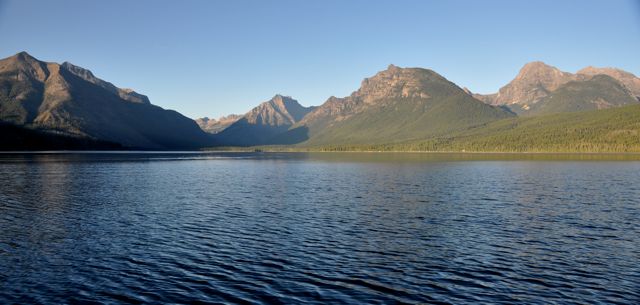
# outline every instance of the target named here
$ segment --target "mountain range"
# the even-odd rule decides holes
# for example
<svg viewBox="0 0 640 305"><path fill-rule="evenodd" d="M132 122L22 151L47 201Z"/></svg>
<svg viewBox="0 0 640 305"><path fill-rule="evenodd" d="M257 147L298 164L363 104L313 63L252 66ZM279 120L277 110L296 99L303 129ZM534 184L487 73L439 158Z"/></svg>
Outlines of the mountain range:
<svg viewBox="0 0 640 305"><path fill-rule="evenodd" d="M585 118L612 116L614 112L602 111L611 108L629 109L629 114L640 113L633 108L640 104L640 78L619 69L587 67L575 73L565 72L541 62L527 63L513 80L493 94L479 94L460 87L432 70L420 68L403 68L392 65L363 81L358 89L346 97L331 97L319 107L305 107L292 97L278 94L242 115L231 115L217 119L202 118L194 121L176 112L152 105L147 97L130 89L122 89L96 77L88 70L66 62L61 64L38 61L24 51L0 61L0 133L11 134L0 149L92 148L107 149L194 149L219 146L242 146L287 145L291 147L366 147L405 147L403 143L431 143L475 133L493 144L508 139L506 129L512 128L525 135L526 118L533 117L540 123L551 117L553 122L563 122L558 117L567 116L567 121ZM634 118L627 118L625 126L616 125L622 135L631 136L636 129L630 125ZM605 125L591 124L588 128L600 128ZM586 113L577 116L572 113Z"/></svg>
<svg viewBox="0 0 640 305"><path fill-rule="evenodd" d="M347 97L341 98L331 97L323 104L292 126L289 133L298 133L303 129L308 137L305 144L313 145L326 144L396 142L400 140L413 140L450 132L493 121L514 116L510 111L486 104L474 98L458 86L431 70L419 68L400 68L391 64L387 69L363 80L360 88Z"/></svg>
<svg viewBox="0 0 640 305"><path fill-rule="evenodd" d="M232 114L225 116L223 116L217 119L206 117L199 118L195 120L201 129L206 132L211 134L215 134L225 129L232 124L242 118L242 115Z"/></svg>
<svg viewBox="0 0 640 305"><path fill-rule="evenodd" d="M640 99L640 79L630 73L614 68L602 68L588 67L580 70L575 74L565 72L541 62L533 62L525 65L511 82L499 89L498 93L486 95L471 94L475 97L489 104L506 106L520 115L534 115L587 110L603 109L637 103Z"/></svg>
<svg viewBox="0 0 640 305"><path fill-rule="evenodd" d="M24 51L8 58L0 60L0 122L23 127L39 133L54 134L61 137L95 140L114 143L124 147L148 149L191 149L215 144L210 136L200 129L194 121L172 110L166 110L151 104L147 97L130 89L122 89L94 76L92 72L67 62L61 64L39 61Z"/></svg>
<svg viewBox="0 0 640 305"><path fill-rule="evenodd" d="M306 116L309 112L313 111L316 107L305 107L299 104L297 100L287 96L283 96L278 94L271 99L262 103L248 112L241 118L230 125L225 129L215 135L217 142L232 146L248 146L278 144L294 144L292 143L282 142L276 137L283 133L287 132L292 126Z"/></svg>

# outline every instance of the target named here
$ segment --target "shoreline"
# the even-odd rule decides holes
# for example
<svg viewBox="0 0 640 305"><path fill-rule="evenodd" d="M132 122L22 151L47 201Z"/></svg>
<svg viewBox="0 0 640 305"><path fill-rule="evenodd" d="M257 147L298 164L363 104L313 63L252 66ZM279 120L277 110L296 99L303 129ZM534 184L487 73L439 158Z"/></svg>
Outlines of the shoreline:
<svg viewBox="0 0 640 305"><path fill-rule="evenodd" d="M242 152L246 153L250 152L257 153L404 153L427 154L508 154L518 155L523 154L529 155L538 154L552 154L557 155L561 154L574 155L578 154L597 155L601 155L605 154L612 155L636 155L640 156L640 152L563 152L545 151L519 152L507 151L503 152L499 151L414 151L392 150L307 150L303 149L297 150L287 150L255 149L245 149L215 150L206 149L201 152L231 152L238 153Z"/></svg>
<svg viewBox="0 0 640 305"><path fill-rule="evenodd" d="M39 150L17 151L0 151L0 154L189 154L212 153L343 153L352 154L356 153L377 154L387 154L391 153L404 154L423 154L446 155L458 154L459 155L619 155L640 156L640 152L552 152L554 151L540 152L536 151L528 152L472 151L384 151L362 150L278 150L261 149L257 150L247 149L213 150L208 149L204 150Z"/></svg>

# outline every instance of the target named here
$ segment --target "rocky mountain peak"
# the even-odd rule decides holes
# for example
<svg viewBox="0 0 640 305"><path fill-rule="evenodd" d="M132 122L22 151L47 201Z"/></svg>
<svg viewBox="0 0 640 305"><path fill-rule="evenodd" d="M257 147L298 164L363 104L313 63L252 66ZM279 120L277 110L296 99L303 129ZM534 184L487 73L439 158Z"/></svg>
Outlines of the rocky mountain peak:
<svg viewBox="0 0 640 305"><path fill-rule="evenodd" d="M287 125L291 125L298 121L311 110L310 109L302 106L294 99L288 96L277 94L268 101L262 103L243 116L250 124L278 126Z"/></svg>
<svg viewBox="0 0 640 305"><path fill-rule="evenodd" d="M400 67L396 66L393 64L389 64L387 68L387 70L392 71L396 71L401 69Z"/></svg>
<svg viewBox="0 0 640 305"><path fill-rule="evenodd" d="M292 105L297 104L297 101L296 101L289 96L284 96L280 94L276 94L273 98L266 102L264 103L269 103L271 107L277 108L277 109L281 110L286 111L288 107Z"/></svg>
<svg viewBox="0 0 640 305"><path fill-rule="evenodd" d="M629 72L619 69L615 68L605 67L601 68L592 66L587 67L582 69L577 72L578 75L592 76L600 74L607 75L617 80L623 84L634 96L640 100L640 78L633 74Z"/></svg>
<svg viewBox="0 0 640 305"><path fill-rule="evenodd" d="M207 116L204 117L196 119L197 123L199 121L204 123L215 122L216 122L216 119L207 117Z"/></svg>
<svg viewBox="0 0 640 305"><path fill-rule="evenodd" d="M0 70L5 71L12 71L16 73L15 75L16 79L24 80L27 78L37 79L39 81L44 81L48 77L50 73L46 63L38 60L26 52L22 51L10 57L0 60Z"/></svg>
<svg viewBox="0 0 640 305"><path fill-rule="evenodd" d="M96 83L103 81L94 76L94 74L89 70L75 65L69 62L66 61L61 64L61 67L72 73L77 76L83 79L91 82L95 84Z"/></svg>
<svg viewBox="0 0 640 305"><path fill-rule="evenodd" d="M596 105L598 109L623 105L634 99L640 100L640 79L632 74L616 68L599 68L591 66L585 68L574 74L563 71L539 61L524 65L516 77L506 85L501 88L498 93L486 95L472 94L478 99L494 105L506 105L511 109L520 114L541 113L555 111L568 111L576 109L587 109Z"/></svg>
<svg viewBox="0 0 640 305"><path fill-rule="evenodd" d="M560 83L568 79L572 78L572 73L564 72L555 67L548 65L540 61L536 61L525 64L521 69L516 77L516 80L538 82L546 86L556 86Z"/></svg>
<svg viewBox="0 0 640 305"><path fill-rule="evenodd" d="M229 115L220 117L219 119L211 118L207 117L199 118L195 120L202 130L211 134L216 134L222 131L229 126L237 121L242 118L242 115L231 114Z"/></svg>
<svg viewBox="0 0 640 305"><path fill-rule="evenodd" d="M38 60L25 51L21 51L13 56L12 57L18 60L25 61L38 61Z"/></svg>
<svg viewBox="0 0 640 305"><path fill-rule="evenodd" d="M243 116L220 132L215 137L221 141L233 145L245 146L250 145L259 145L271 143L273 137L287 130L294 124L299 121L306 115L316 107L305 107L299 104L298 101L288 96L277 94L273 98L260 104L256 107L252 109Z"/></svg>
<svg viewBox="0 0 640 305"><path fill-rule="evenodd" d="M555 67L546 64L540 61L536 61L525 64L520 70L517 76L508 84L501 88L497 94L493 95L488 95L478 98L495 105L504 105L519 104L528 107L527 105L533 104L545 97L552 91L569 82L580 78L579 76L566 72L564 72Z"/></svg>
<svg viewBox="0 0 640 305"><path fill-rule="evenodd" d="M371 77L363 79L360 87L349 96L343 98L331 97L322 105L307 115L297 125L312 125L330 118L335 122L346 120L355 115L374 109L379 109L392 104L402 104L415 105L425 102L436 101L441 98L453 95L466 95L463 90L434 71L422 68L405 68L389 65L386 70L380 71Z"/></svg>
<svg viewBox="0 0 640 305"><path fill-rule="evenodd" d="M629 72L625 71L621 69L610 67L602 67L588 66L578 71L577 74L592 75L603 74L607 75L610 74L614 74L620 76L632 77L636 78L637 77L633 74Z"/></svg>
<svg viewBox="0 0 640 305"><path fill-rule="evenodd" d="M350 96L357 99L366 104L376 103L376 101L400 98L412 98L427 99L436 95L440 95L446 92L451 93L455 90L462 90L432 70L420 68L402 68L390 64L387 69L376 74L372 77L363 80L359 89Z"/></svg>

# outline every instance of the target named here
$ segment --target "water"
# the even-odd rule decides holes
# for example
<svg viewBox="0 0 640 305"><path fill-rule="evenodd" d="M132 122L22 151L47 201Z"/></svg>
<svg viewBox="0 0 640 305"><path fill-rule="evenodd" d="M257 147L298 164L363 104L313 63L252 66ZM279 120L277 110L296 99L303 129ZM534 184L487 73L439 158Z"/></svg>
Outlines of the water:
<svg viewBox="0 0 640 305"><path fill-rule="evenodd" d="M379 303L567 303L611 303L630 304L640 302L640 161L593 161L594 156L526 157L408 154L268 154L264 153L158 154L141 153L135 154L0 154L0 303L195 303Z"/></svg>

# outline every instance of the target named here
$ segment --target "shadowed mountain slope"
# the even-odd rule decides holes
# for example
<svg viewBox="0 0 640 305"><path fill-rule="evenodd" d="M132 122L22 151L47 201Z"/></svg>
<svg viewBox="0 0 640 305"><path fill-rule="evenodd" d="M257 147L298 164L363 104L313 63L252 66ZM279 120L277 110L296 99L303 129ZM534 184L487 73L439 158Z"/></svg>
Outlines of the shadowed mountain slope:
<svg viewBox="0 0 640 305"><path fill-rule="evenodd" d="M305 107L301 105L294 99L288 96L276 95L270 100L262 103L247 113L240 119L232 124L221 132L215 135L216 140L224 145L239 146L247 146L271 144L278 144L273 139L280 134L286 131L316 107Z"/></svg>
<svg viewBox="0 0 640 305"><path fill-rule="evenodd" d="M118 143L126 147L152 149L170 149L195 148L214 144L211 138L199 128L195 122L172 110L166 110L150 104L147 97L129 89L120 89L110 83L97 78L88 70L66 63L61 64L39 61L25 52L0 60L0 122L77 137L84 137L96 140Z"/></svg>

